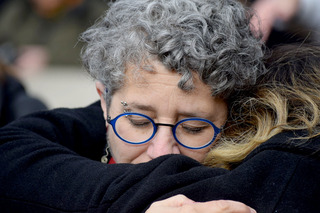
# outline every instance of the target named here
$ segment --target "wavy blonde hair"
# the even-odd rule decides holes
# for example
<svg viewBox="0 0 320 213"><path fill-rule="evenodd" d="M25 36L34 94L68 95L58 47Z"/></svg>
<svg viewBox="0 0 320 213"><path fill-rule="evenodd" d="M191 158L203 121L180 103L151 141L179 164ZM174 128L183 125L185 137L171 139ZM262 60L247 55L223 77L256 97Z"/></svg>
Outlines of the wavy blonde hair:
<svg viewBox="0 0 320 213"><path fill-rule="evenodd" d="M257 84L250 90L238 92L231 97L229 101L229 117L221 138L218 143L208 154L204 162L205 165L212 167L219 167L231 169L238 165L255 148L277 134L284 131L301 130L306 130L309 134L304 139L314 137L320 134L320 130L319 126L320 120L320 47L307 45L300 46L296 45L286 45L274 49L270 56L265 58L265 63L269 71L258 80Z"/></svg>

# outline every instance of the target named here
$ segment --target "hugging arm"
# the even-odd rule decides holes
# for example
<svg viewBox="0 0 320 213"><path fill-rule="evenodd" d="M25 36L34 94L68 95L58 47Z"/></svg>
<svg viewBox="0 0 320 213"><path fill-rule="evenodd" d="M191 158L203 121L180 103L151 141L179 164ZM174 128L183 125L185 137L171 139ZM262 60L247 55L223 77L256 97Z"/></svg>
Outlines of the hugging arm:
<svg viewBox="0 0 320 213"><path fill-rule="evenodd" d="M165 180L166 187L154 193L142 193L145 188L151 189L152 185L145 184L146 178L156 170L154 177L161 177L161 171L165 175L169 171L174 174L194 166L201 166L200 164L188 158L184 169L179 168L177 160L171 170L168 165L172 164L169 156L160 159L148 164L132 165L127 164L107 165L100 162L98 157L102 156L105 143L105 125L100 105L96 103L86 108L73 110L67 109L60 109L36 113L22 118L0 129L0 166L1 170L0 177L0 208L2 212L68 212L72 211L79 212L116 212L141 211L147 208L153 201L166 194L176 182L173 176ZM164 162L165 166L156 167ZM180 160L181 164L185 160ZM131 200L133 203L127 202Z"/></svg>
<svg viewBox="0 0 320 213"><path fill-rule="evenodd" d="M88 108L73 111L63 110L42 112L22 118L5 127L0 130L0 206L1 212L144 212L155 201L182 194L196 202L204 202L223 199L240 201L253 208L258 212L272 212L276 210L283 212L289 212L295 210L313 212L320 209L317 199L320 190L315 182L320 178L319 163L317 159L308 157L315 151L306 147L292 149L282 142L287 140L287 136L276 136L274 140L265 143L246 158L244 162L232 171L222 169L206 167L188 157L177 155L169 155L158 158L149 162L135 165L129 164L122 164L108 165L100 163L97 158L89 153L95 153L100 157L104 146L105 130L101 110L93 105ZM314 144L318 144L318 139L314 139ZM304 193L295 193L302 190Z"/></svg>
<svg viewBox="0 0 320 213"><path fill-rule="evenodd" d="M101 156L105 142L105 137L104 122L99 104L97 103L85 109L78 109L73 111L68 109L61 109L37 113L20 119L4 127L0 131L0 164L1 168L0 179L1 184L0 189L0 202L2 210L8 209L8 213L16 210L35 211L46 210L54 212L71 210L82 210L88 208L88 203L95 202L96 190L102 184L99 180L104 169L98 161L97 156ZM114 177L118 174L115 170L109 177ZM95 119L87 119L91 117Z"/></svg>

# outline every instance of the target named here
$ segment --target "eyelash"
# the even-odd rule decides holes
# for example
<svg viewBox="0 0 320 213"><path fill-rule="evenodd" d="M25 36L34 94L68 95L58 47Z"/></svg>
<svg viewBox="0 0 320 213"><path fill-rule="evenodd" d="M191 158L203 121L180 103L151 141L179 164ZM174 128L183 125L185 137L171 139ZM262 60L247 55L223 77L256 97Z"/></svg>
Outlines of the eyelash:
<svg viewBox="0 0 320 213"><path fill-rule="evenodd" d="M148 120L147 119L142 121L136 121L133 119L129 117L127 117L129 120L131 125L138 127L142 127L147 126L152 122Z"/></svg>
<svg viewBox="0 0 320 213"><path fill-rule="evenodd" d="M188 133L195 134L201 133L204 129L206 127L192 127L182 126L184 131Z"/></svg>

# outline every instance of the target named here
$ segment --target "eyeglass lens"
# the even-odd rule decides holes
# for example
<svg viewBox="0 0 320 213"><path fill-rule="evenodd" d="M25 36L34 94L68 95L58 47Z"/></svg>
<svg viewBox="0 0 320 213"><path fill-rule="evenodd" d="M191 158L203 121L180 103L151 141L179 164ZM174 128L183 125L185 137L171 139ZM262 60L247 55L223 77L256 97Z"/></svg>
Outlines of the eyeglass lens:
<svg viewBox="0 0 320 213"><path fill-rule="evenodd" d="M156 130L153 121L144 116L133 114L126 115L125 114L117 119L115 126L116 131L121 138L132 143L140 143L148 140L152 137ZM179 123L176 127L174 131L177 140L181 143L187 146L192 147L199 147L203 146L212 141L215 135L215 131L213 126L209 123L205 121L201 120L190 120L186 119L185 121Z"/></svg>

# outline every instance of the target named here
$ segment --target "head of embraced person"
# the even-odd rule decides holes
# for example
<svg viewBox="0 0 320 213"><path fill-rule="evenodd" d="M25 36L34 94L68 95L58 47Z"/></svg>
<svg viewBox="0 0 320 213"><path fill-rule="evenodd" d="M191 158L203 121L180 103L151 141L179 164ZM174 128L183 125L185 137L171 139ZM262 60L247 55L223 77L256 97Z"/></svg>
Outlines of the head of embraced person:
<svg viewBox="0 0 320 213"><path fill-rule="evenodd" d="M282 132L296 132L296 136L287 141L282 142L288 146L304 146L310 139L320 135L320 50L320 46L315 44L288 44L286 45L280 45L265 55L264 63L267 71L257 79L257 83L250 88L234 93L229 96L229 110L227 121L221 137L218 144L207 155L203 163L208 166L232 169L239 165L254 149L274 136Z"/></svg>
<svg viewBox="0 0 320 213"><path fill-rule="evenodd" d="M96 81L96 87L101 99L101 105L106 120L107 136L107 142L112 156L117 163L137 163L146 162L160 156L168 154L182 154L190 157L198 161L202 161L219 136L228 116L227 106L229 95L236 90L241 90L255 83L257 78L264 72L262 42L251 33L249 21L252 15L239 2L231 0L134 0L119 0L112 4L106 13L99 21L80 36L86 44L81 53L83 63L89 73Z"/></svg>

